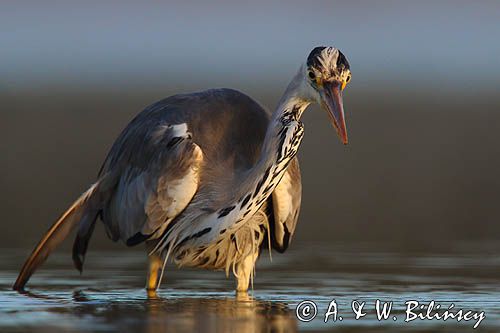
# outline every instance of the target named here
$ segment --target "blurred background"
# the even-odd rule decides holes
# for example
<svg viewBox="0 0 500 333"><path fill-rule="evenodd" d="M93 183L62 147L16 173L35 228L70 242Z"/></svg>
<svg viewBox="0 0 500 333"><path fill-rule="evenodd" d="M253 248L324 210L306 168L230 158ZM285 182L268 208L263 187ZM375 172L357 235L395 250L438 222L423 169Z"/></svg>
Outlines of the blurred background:
<svg viewBox="0 0 500 333"><path fill-rule="evenodd" d="M496 1L322 1L252 2L247 4L230 2L208 2L54 1L2 1L0 8L0 206L1 246L30 250L41 235L66 207L94 181L98 169L113 141L130 120L147 105L172 94L228 86L248 94L272 110L286 86L313 46L333 45L341 49L351 63L353 78L344 95L350 145L342 147L325 114L317 107L309 108L304 117L306 133L300 153L303 176L303 207L296 237L297 243L328 242L352 247L360 243L411 250L456 248L464 244L494 242L500 239L500 153L499 149L500 133L500 3ZM95 249L117 246L107 242L100 224L91 245Z"/></svg>

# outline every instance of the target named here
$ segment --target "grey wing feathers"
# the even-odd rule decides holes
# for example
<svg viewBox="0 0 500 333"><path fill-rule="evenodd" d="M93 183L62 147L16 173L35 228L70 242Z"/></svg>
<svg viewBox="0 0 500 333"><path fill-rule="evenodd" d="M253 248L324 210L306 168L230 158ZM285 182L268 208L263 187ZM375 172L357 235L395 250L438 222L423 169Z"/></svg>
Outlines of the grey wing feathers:
<svg viewBox="0 0 500 333"><path fill-rule="evenodd" d="M301 177L298 159L295 157L290 163L283 177L270 197L272 210L270 213L272 244L275 249L280 252L284 252L288 248L295 230L300 211L302 186L301 183Z"/></svg>
<svg viewBox="0 0 500 333"><path fill-rule="evenodd" d="M40 265L42 265L49 255L68 235L78 224L81 219L92 219L92 213L95 216L98 198L96 194L98 191L99 182L93 185L74 202L49 229L40 241L30 256L25 262L13 287L14 290L23 290L25 285L31 276Z"/></svg>
<svg viewBox="0 0 500 333"><path fill-rule="evenodd" d="M183 123L174 125L162 124L157 124L144 135L135 138L142 143L128 143L127 149L134 147L141 147L133 153L115 146L106 162L112 161L111 165L105 166L104 170L113 173L119 174L114 191L102 211L102 218L109 236L114 240L121 239L129 245L134 245L164 230L170 221L186 207L197 190L199 179L199 171L203 157L201 150L191 139L191 135L187 130L187 125ZM113 155L113 151L117 152L122 155L118 158Z"/></svg>

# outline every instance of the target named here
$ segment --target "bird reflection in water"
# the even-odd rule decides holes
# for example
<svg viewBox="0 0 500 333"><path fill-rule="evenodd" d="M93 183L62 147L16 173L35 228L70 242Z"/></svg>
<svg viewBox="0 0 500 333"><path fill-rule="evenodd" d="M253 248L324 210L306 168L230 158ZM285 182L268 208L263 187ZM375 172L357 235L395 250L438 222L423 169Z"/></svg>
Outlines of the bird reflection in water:
<svg viewBox="0 0 500 333"><path fill-rule="evenodd" d="M235 297L221 298L184 298L169 300L162 298L151 298L146 303L148 316L147 325L147 332L153 333L164 332L167 326L173 330L197 331L252 332L292 332L297 331L297 323L293 312L286 304L278 302L260 301L243 294Z"/></svg>
<svg viewBox="0 0 500 333"><path fill-rule="evenodd" d="M58 324L71 327L72 332L86 331L89 327L112 331L122 331L156 333L163 332L180 331L197 332L227 331L240 333L265 331L270 332L294 332L298 330L294 312L285 302L263 301L254 298L245 293L236 294L236 296L223 296L175 297L162 296L157 294L151 294L146 298L141 297L135 298L125 296L123 292L113 292L107 293L101 290L75 290L70 299L25 292L24 296L64 303L68 306L57 306L44 309L53 314L63 314L67 322Z"/></svg>

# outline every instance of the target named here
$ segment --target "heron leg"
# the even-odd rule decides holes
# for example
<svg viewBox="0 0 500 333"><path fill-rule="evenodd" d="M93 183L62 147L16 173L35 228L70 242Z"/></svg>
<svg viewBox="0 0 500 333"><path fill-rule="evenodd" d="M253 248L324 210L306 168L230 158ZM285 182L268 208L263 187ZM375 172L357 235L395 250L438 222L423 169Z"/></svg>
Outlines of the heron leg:
<svg viewBox="0 0 500 333"><path fill-rule="evenodd" d="M156 241L146 241L146 249L149 254L148 257L148 272L146 284L146 289L148 292L148 294L155 293L159 286L160 285L164 267L164 253L150 253L156 245Z"/></svg>
<svg viewBox="0 0 500 333"><path fill-rule="evenodd" d="M148 272L146 288L149 291L156 291L160 285L163 268L163 260L161 255L155 254L151 254L148 258L149 263L148 266Z"/></svg>
<svg viewBox="0 0 500 333"><path fill-rule="evenodd" d="M255 263L258 256L257 252L252 254L247 256L240 262L236 266L236 275L237 283L236 292L247 292L251 281L253 278Z"/></svg>

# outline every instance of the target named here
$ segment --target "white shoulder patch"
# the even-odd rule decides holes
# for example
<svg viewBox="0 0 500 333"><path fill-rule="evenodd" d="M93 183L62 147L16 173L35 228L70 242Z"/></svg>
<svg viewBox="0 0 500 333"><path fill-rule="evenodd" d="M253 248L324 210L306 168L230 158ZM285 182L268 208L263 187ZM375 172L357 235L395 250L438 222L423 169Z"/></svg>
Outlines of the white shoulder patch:
<svg viewBox="0 0 500 333"><path fill-rule="evenodd" d="M166 125L161 125L156 129L155 130L152 135L153 139L156 143L160 142L168 130L169 131L171 132L172 139L174 137L186 137L190 134L188 131L188 127L186 123L180 123L182 124Z"/></svg>
<svg viewBox="0 0 500 333"><path fill-rule="evenodd" d="M188 128L186 123L180 123L182 124L170 125L170 127L172 131L172 136L175 137L183 137L188 135Z"/></svg>

